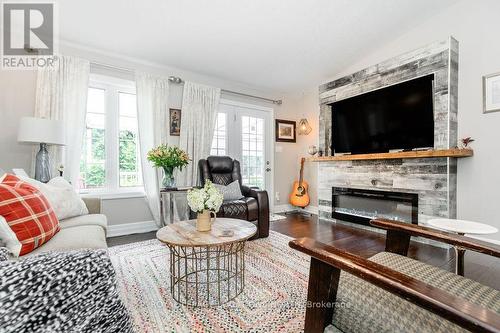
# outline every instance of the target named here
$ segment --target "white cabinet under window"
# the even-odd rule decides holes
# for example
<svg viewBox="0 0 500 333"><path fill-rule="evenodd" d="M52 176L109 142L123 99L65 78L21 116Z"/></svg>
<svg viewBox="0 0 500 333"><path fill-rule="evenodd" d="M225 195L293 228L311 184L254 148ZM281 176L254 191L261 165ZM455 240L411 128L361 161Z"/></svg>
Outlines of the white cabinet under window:
<svg viewBox="0 0 500 333"><path fill-rule="evenodd" d="M140 166L135 82L97 75L91 75L91 79L89 84L86 121L86 128L80 166L79 186L82 191L116 192L142 191L142 176Z"/></svg>
<svg viewBox="0 0 500 333"><path fill-rule="evenodd" d="M227 101L221 101L214 134L211 151L211 155L229 156L240 161L243 181L244 185L254 186L271 191L272 179L272 109L263 107Z"/></svg>

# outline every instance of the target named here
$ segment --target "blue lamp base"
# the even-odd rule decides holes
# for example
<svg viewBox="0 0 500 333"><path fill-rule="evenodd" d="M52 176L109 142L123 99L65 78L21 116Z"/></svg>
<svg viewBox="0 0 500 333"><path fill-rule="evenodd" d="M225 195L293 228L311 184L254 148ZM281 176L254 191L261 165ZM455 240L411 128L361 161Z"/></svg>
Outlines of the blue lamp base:
<svg viewBox="0 0 500 333"><path fill-rule="evenodd" d="M35 179L43 183L47 183L51 179L50 164L50 158L46 143L40 143L40 151L36 154L35 173Z"/></svg>

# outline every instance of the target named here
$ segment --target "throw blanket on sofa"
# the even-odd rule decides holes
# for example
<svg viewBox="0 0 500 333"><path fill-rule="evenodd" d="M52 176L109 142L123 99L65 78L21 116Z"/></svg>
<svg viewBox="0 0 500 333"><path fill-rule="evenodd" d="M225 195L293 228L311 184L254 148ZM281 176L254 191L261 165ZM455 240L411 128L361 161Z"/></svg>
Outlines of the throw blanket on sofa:
<svg viewBox="0 0 500 333"><path fill-rule="evenodd" d="M39 332L132 332L128 314L117 293L114 270L106 250L81 250L66 252L55 252L24 258L18 261L5 260L5 256L0 256L0 332L4 333Z"/></svg>

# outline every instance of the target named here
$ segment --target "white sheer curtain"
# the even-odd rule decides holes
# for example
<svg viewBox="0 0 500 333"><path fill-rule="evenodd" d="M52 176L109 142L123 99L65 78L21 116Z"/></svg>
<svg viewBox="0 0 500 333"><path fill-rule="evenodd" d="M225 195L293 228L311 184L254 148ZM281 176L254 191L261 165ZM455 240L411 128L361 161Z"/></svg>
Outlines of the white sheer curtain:
<svg viewBox="0 0 500 333"><path fill-rule="evenodd" d="M177 180L180 185L188 186L197 184L198 180L198 162L200 158L205 158L209 155L212 141L220 98L221 90L218 88L202 85L190 82L186 82L184 86L182 108L182 114L179 147L187 152L191 158L191 162L180 174Z"/></svg>
<svg viewBox="0 0 500 333"><path fill-rule="evenodd" d="M79 169L82 143L84 135L89 75L90 71L90 62L84 59L59 55L54 66L39 68L37 74L36 92L35 117L58 120L63 120L66 130L66 147L50 146L49 150L53 166L52 174L56 176L58 164L63 164L65 168L64 177L76 187L78 185ZM33 155L34 157L39 148L35 146Z"/></svg>
<svg viewBox="0 0 500 333"><path fill-rule="evenodd" d="M159 180L158 170L152 166L146 157L148 151L158 145L163 144L168 144L168 140L167 129L168 125L167 118L168 108L169 86L168 78L154 76L149 74L136 72L137 105L140 153L144 187L151 212L157 224L161 226L160 215Z"/></svg>

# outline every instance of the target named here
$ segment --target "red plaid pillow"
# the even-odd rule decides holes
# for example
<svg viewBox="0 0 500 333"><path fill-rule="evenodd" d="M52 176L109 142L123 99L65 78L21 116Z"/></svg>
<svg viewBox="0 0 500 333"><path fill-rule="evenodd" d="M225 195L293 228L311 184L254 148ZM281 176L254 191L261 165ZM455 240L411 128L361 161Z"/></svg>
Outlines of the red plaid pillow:
<svg viewBox="0 0 500 333"><path fill-rule="evenodd" d="M0 238L6 243L8 248L16 255L23 255L32 251L48 241L60 230L59 222L51 206L46 198L33 186L11 174L7 174L1 179L0 186L0 215L3 219L0 218Z"/></svg>

